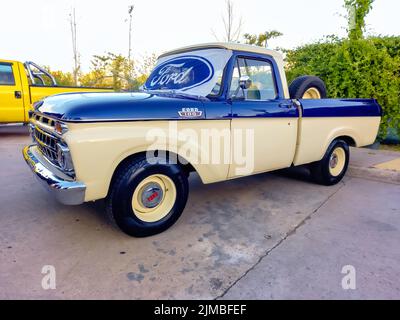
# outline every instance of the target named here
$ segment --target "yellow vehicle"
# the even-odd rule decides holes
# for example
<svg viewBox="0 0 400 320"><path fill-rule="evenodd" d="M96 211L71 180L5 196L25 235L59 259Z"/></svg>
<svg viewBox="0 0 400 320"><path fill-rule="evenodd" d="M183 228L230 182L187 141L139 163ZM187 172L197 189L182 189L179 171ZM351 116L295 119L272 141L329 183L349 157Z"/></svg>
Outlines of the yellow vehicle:
<svg viewBox="0 0 400 320"><path fill-rule="evenodd" d="M52 75L41 67L32 62L23 63L16 61L0 60L0 124L9 123L25 123L29 122L29 112L33 107L33 103L46 97L61 93L74 92L87 92L114 91L111 89L92 88L82 87L72 87L58 86L56 81Z"/></svg>

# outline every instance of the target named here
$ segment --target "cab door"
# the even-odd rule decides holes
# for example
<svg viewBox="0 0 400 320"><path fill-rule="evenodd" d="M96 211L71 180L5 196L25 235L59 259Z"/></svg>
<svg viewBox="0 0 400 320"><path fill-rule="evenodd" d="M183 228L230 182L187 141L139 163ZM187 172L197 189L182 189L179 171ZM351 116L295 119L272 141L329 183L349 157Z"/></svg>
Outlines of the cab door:
<svg viewBox="0 0 400 320"><path fill-rule="evenodd" d="M20 76L19 78L18 66L12 63L0 62L0 123L25 122L24 113L24 108L22 90Z"/></svg>
<svg viewBox="0 0 400 320"><path fill-rule="evenodd" d="M267 58L238 56L235 63L229 93L229 97L232 102L232 120L231 125L232 159L229 175L232 178L290 167L293 162L296 150L298 122L299 115L297 109L291 100L285 99L280 82L280 78L275 72L275 64L273 60ZM242 86L245 78L247 86Z"/></svg>

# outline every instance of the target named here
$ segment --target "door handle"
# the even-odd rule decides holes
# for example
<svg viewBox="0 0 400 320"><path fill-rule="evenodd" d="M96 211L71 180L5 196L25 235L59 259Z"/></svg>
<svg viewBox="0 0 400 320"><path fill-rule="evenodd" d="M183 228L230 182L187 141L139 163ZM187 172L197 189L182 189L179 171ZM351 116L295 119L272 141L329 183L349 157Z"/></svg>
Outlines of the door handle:
<svg viewBox="0 0 400 320"><path fill-rule="evenodd" d="M15 93L15 96L16 99L21 99L22 98L22 94L21 91L15 91L14 95Z"/></svg>
<svg viewBox="0 0 400 320"><path fill-rule="evenodd" d="M287 109L291 109L293 107L293 103L280 103L279 106L281 108Z"/></svg>

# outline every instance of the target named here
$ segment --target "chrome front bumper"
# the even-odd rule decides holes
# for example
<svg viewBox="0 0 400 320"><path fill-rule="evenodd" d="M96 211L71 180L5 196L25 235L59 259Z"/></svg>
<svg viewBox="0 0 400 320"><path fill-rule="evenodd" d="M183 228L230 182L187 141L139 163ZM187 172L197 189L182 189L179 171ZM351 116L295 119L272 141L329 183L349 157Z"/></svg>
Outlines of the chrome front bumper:
<svg viewBox="0 0 400 320"><path fill-rule="evenodd" d="M35 175L46 188L49 191L55 196L57 200L63 204L68 205L78 205L84 203L86 187L83 183L78 182L74 181L69 181L65 179L58 176L46 167L35 155L33 151L34 146L28 146L23 149L23 155L25 160Z"/></svg>

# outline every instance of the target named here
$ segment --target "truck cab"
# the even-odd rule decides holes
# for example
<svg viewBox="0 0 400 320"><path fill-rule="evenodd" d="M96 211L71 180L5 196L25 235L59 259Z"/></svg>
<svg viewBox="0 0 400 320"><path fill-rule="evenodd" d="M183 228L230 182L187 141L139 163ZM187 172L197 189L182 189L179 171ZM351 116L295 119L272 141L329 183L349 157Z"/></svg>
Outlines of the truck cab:
<svg viewBox="0 0 400 320"><path fill-rule="evenodd" d="M21 63L14 61L0 60L0 123L21 122L26 122L27 119L24 104L30 102L27 98L25 102L23 91L23 81L20 76L21 71L25 72ZM25 83L26 87L27 83Z"/></svg>

